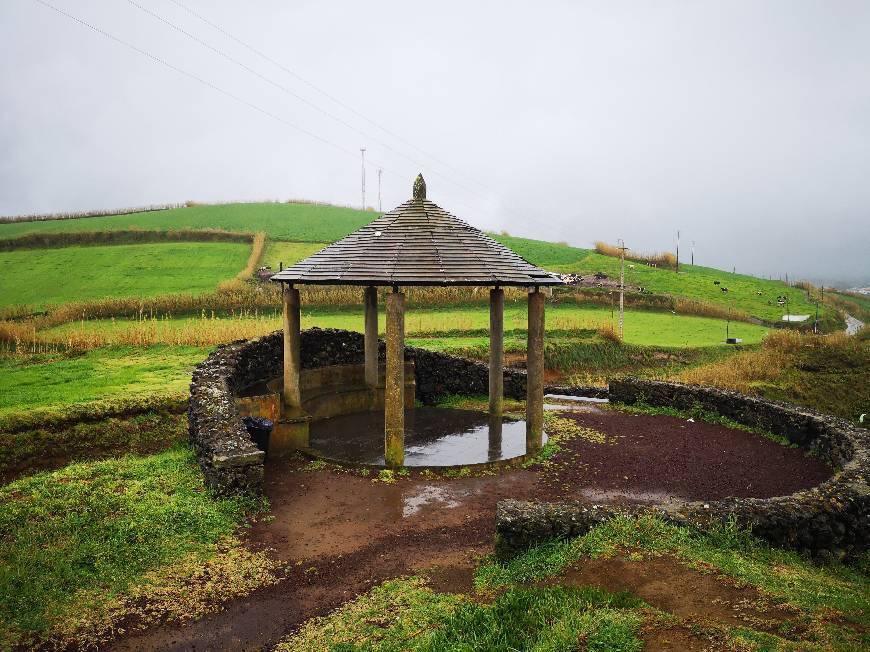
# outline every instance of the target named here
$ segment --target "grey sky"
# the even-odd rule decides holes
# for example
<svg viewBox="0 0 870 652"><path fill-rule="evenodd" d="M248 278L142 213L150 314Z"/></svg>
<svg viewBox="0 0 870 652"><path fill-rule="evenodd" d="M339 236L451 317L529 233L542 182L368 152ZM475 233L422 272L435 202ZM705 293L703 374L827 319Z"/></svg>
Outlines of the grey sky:
<svg viewBox="0 0 870 652"><path fill-rule="evenodd" d="M637 250L671 250L679 227L686 259L692 239L697 241L696 262L753 273L870 283L870 2L819 1L625 2L241 2L189 0L180 1L451 167L445 167L354 115L166 0L135 0L277 83L370 134L360 135L208 50L123 0L46 0L63 9L349 151L342 152L96 34L32 0L4 0L0 5L0 214L112 207L176 201L303 197L348 204L360 203L359 146L368 147L368 204L376 204L376 163L382 164L384 209L407 199L417 170L426 174L430 198L479 227L581 245L622 237Z"/></svg>

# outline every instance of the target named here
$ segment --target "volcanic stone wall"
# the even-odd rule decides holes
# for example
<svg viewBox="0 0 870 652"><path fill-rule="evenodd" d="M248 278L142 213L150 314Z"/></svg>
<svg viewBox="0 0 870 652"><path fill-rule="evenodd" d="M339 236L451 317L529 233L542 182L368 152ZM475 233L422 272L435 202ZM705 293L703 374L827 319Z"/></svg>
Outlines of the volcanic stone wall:
<svg viewBox="0 0 870 652"><path fill-rule="evenodd" d="M745 425L763 428L781 436L827 462L836 471L832 478L812 489L785 496L766 499L730 498L709 503L691 502L675 508L638 508L630 511L634 514L655 511L673 523L703 526L732 519L775 545L793 548L822 559L850 557L867 550L870 542L870 433L841 419L796 406L743 395L736 392L712 388L634 379L611 380L610 395L611 401L690 409L697 407L723 415ZM500 555L508 556L545 540L580 535L596 523L617 513L614 509L578 504L533 503L507 501L500 503L497 518L497 544Z"/></svg>
<svg viewBox="0 0 870 652"><path fill-rule="evenodd" d="M235 402L235 396L241 389L281 375L283 364L283 339L281 330L257 339L239 341L217 347L205 361L198 365L193 374L189 407L189 433L208 486L220 494L259 493L262 487L264 455L253 443L242 424ZM416 397L425 404L433 404L442 396L450 394L472 395L488 393L488 366L482 363L407 346L404 358L415 362ZM364 360L364 339L363 334L341 330L312 328L301 333L302 368L306 369L343 364L362 364ZM506 368L504 374L504 393L507 398L525 399L526 376L524 371ZM564 394L601 395L601 388L549 387L545 391ZM384 360L385 344L379 341L379 358Z"/></svg>

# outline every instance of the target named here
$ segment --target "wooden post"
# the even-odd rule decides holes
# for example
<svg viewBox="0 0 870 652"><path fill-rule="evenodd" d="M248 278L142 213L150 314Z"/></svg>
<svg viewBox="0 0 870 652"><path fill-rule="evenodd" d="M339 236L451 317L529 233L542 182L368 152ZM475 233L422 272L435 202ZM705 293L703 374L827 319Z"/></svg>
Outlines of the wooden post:
<svg viewBox="0 0 870 652"><path fill-rule="evenodd" d="M404 462L404 301L404 294L395 289L387 295L386 308L386 344L385 415L385 460L387 467L401 467Z"/></svg>
<svg viewBox="0 0 870 652"><path fill-rule="evenodd" d="M544 320L545 296L537 288L532 292L528 293L527 384L526 417L526 448L528 454L538 451L542 447L543 431L544 343Z"/></svg>
<svg viewBox="0 0 870 652"><path fill-rule="evenodd" d="M490 291L490 348L489 371L489 410L491 415L501 416L503 409L503 371L504 363L503 328L504 294L503 289L495 288Z"/></svg>
<svg viewBox="0 0 870 652"><path fill-rule="evenodd" d="M300 374L301 367L300 300L299 291L288 284L284 284L282 293L283 305L283 334L284 338L283 355L283 377L284 381L283 396L285 405L290 408L297 408L301 407Z"/></svg>
<svg viewBox="0 0 870 652"><path fill-rule="evenodd" d="M375 387L378 383L378 308L377 291L375 287L369 285L364 292L365 321L364 338L365 382L371 387Z"/></svg>

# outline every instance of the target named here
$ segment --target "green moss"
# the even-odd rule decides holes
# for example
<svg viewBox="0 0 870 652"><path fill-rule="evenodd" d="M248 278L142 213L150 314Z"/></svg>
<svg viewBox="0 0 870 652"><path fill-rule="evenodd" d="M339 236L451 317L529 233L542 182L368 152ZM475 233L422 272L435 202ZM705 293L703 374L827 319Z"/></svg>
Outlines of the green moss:
<svg viewBox="0 0 870 652"><path fill-rule="evenodd" d="M0 477L32 470L50 468L76 461L106 457L117 454L154 452L184 439L187 435L187 416L182 414L165 413L147 413L125 418L110 418L96 422L82 422L63 427L30 429L0 435Z"/></svg>
<svg viewBox="0 0 870 652"><path fill-rule="evenodd" d="M178 446L166 452L146 457L129 456L100 462L73 464L60 471L36 474L0 488L0 647L48 632L54 626L75 615L82 604L107 603L116 595L141 582L145 575L192 554L208 551L213 544L233 531L253 504L239 499L214 500L204 489L201 474L190 449Z"/></svg>

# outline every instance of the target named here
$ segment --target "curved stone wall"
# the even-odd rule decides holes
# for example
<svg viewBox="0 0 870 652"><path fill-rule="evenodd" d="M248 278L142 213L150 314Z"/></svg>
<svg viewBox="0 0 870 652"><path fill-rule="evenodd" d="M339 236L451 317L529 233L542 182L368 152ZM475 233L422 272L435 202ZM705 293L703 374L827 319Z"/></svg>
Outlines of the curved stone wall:
<svg viewBox="0 0 870 652"><path fill-rule="evenodd" d="M217 347L193 372L189 409L189 433L208 486L220 494L245 492L258 494L261 490L264 470L264 455L253 443L243 427L235 399L240 390L282 375L282 332L278 331L260 338L235 342ZM488 366L482 363L406 346L405 359L414 362L417 400L431 405L446 394L485 395L488 391ZM363 334L341 330L312 328L301 333L302 369L309 369L337 365L358 365L364 362ZM525 371L506 368L504 374L504 393L507 398L525 399L526 379ZM601 396L601 388L547 387L546 392ZM385 344L379 342L379 357L384 360Z"/></svg>
<svg viewBox="0 0 870 652"><path fill-rule="evenodd" d="M641 402L650 405L690 409L696 406L719 413L745 425L763 428L781 436L827 462L836 471L831 478L815 488L787 496L765 499L731 498L710 503L690 502L676 508L639 508L627 511L634 513L654 511L675 523L705 526L716 521L732 519L775 545L793 548L823 558L851 556L867 550L870 539L870 432L844 420L796 406L743 395L736 392L705 387L632 379L610 381L611 401L629 404ZM497 542L500 555L507 556L548 539L580 535L595 524L619 511L605 507L590 508L589 504L564 504L505 501L500 504L497 519Z"/></svg>

